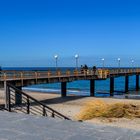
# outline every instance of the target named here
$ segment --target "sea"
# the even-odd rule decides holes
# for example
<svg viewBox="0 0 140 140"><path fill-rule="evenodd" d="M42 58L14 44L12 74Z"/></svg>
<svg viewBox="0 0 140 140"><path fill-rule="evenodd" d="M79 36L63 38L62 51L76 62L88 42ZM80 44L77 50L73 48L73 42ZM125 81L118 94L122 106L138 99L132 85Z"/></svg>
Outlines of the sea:
<svg viewBox="0 0 140 140"><path fill-rule="evenodd" d="M82 96L89 96L90 94L90 81L88 80L81 80L77 81L69 82L67 84L67 94L77 95ZM61 92L61 83L54 83L52 84L43 84L33 85L25 87L23 87L23 90L33 91L37 92L48 93L55 93L60 94ZM110 80L108 79L106 80L96 80L95 83L95 96L100 97L106 97L110 96L109 93L110 84ZM2 70L11 70L28 71L44 71L49 70L55 73L56 69L55 67L3 67ZM119 96L124 95L125 83L125 77L117 77L119 78L115 78L115 90L114 95ZM136 93L135 91L136 76L129 76L129 89L130 93ZM58 69L62 71L71 70L71 71L75 69L74 67L59 67ZM111 67L108 69L112 69ZM139 94L139 91L138 93L136 94Z"/></svg>

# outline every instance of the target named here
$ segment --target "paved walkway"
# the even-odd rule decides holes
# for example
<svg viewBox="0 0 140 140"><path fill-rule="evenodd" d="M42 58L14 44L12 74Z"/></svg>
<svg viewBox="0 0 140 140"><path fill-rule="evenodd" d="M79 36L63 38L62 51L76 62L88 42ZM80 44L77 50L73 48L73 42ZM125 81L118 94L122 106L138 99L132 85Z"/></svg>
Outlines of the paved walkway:
<svg viewBox="0 0 140 140"><path fill-rule="evenodd" d="M22 114L13 113L5 112L0 111L0 140L140 140L140 130L138 131L121 128L117 128L113 127L96 125L85 123L61 120L56 119L33 116Z"/></svg>

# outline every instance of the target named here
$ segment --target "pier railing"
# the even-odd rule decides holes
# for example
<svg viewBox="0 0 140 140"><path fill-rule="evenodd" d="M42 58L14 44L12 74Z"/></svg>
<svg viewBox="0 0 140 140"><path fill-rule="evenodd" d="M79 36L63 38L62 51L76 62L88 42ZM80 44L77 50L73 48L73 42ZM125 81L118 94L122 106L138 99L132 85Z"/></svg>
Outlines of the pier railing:
<svg viewBox="0 0 140 140"><path fill-rule="evenodd" d="M137 74L135 73L140 73L140 69L139 68L135 68L127 69L124 68L120 69L111 69L109 70L109 74L122 74L120 73L125 74L126 73L127 74L131 73L130 74L132 73Z"/></svg>
<svg viewBox="0 0 140 140"><path fill-rule="evenodd" d="M90 76L95 75L100 78L106 78L108 73L108 70L99 69L96 71L94 71L90 69L89 70L83 71L78 70L70 71L71 70L63 71L1 71L0 76L0 80L2 81L11 80L15 80L30 79L47 78L58 77L62 77L79 76Z"/></svg>
<svg viewBox="0 0 140 140"><path fill-rule="evenodd" d="M119 69L115 68L117 69L98 69L95 71L91 70L93 69L83 70L85 71L77 70L72 71L68 70L64 71L57 70L59 71L1 71L0 76L0 81L13 80L18 80L31 79L48 78L63 77L80 76L91 76L95 75L98 77L96 78L102 79L107 78L109 75L114 74L125 74L140 73L140 68L136 69L133 68L129 69Z"/></svg>
<svg viewBox="0 0 140 140"><path fill-rule="evenodd" d="M8 83L6 85L6 102L7 110L10 112L20 112L18 113L22 112L23 113L35 115L48 116L50 117L63 119L70 120L69 118L54 110L48 106L44 104L30 96L18 89L14 86ZM22 100L20 104L17 103L15 98L18 96L23 98L19 98Z"/></svg>

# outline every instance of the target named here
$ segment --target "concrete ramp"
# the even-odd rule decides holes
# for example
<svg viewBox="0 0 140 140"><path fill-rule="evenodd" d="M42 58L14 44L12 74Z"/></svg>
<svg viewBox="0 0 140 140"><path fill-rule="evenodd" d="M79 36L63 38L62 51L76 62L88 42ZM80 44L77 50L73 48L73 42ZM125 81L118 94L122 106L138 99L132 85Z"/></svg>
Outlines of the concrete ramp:
<svg viewBox="0 0 140 140"><path fill-rule="evenodd" d="M0 111L0 140L140 140L140 130L138 131L128 129L112 127L107 126L103 126L85 123L66 120L62 120L50 118L46 118L37 116L33 116L24 114L12 113Z"/></svg>

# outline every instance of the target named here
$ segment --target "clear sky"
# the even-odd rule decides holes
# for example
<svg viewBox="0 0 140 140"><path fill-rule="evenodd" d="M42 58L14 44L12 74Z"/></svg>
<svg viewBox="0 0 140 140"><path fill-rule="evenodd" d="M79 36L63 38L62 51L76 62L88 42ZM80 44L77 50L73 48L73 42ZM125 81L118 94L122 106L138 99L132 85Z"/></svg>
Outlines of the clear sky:
<svg viewBox="0 0 140 140"><path fill-rule="evenodd" d="M131 58L135 60L135 65L140 66L140 0L0 0L0 64L3 66L54 66L54 55L57 54L59 55L58 64L60 66L75 66L75 60L74 55L79 53L79 64L87 64L90 66L94 65L101 66L102 64L101 58L105 58L105 66L117 66L117 58L120 57L122 66L131 66Z"/></svg>

